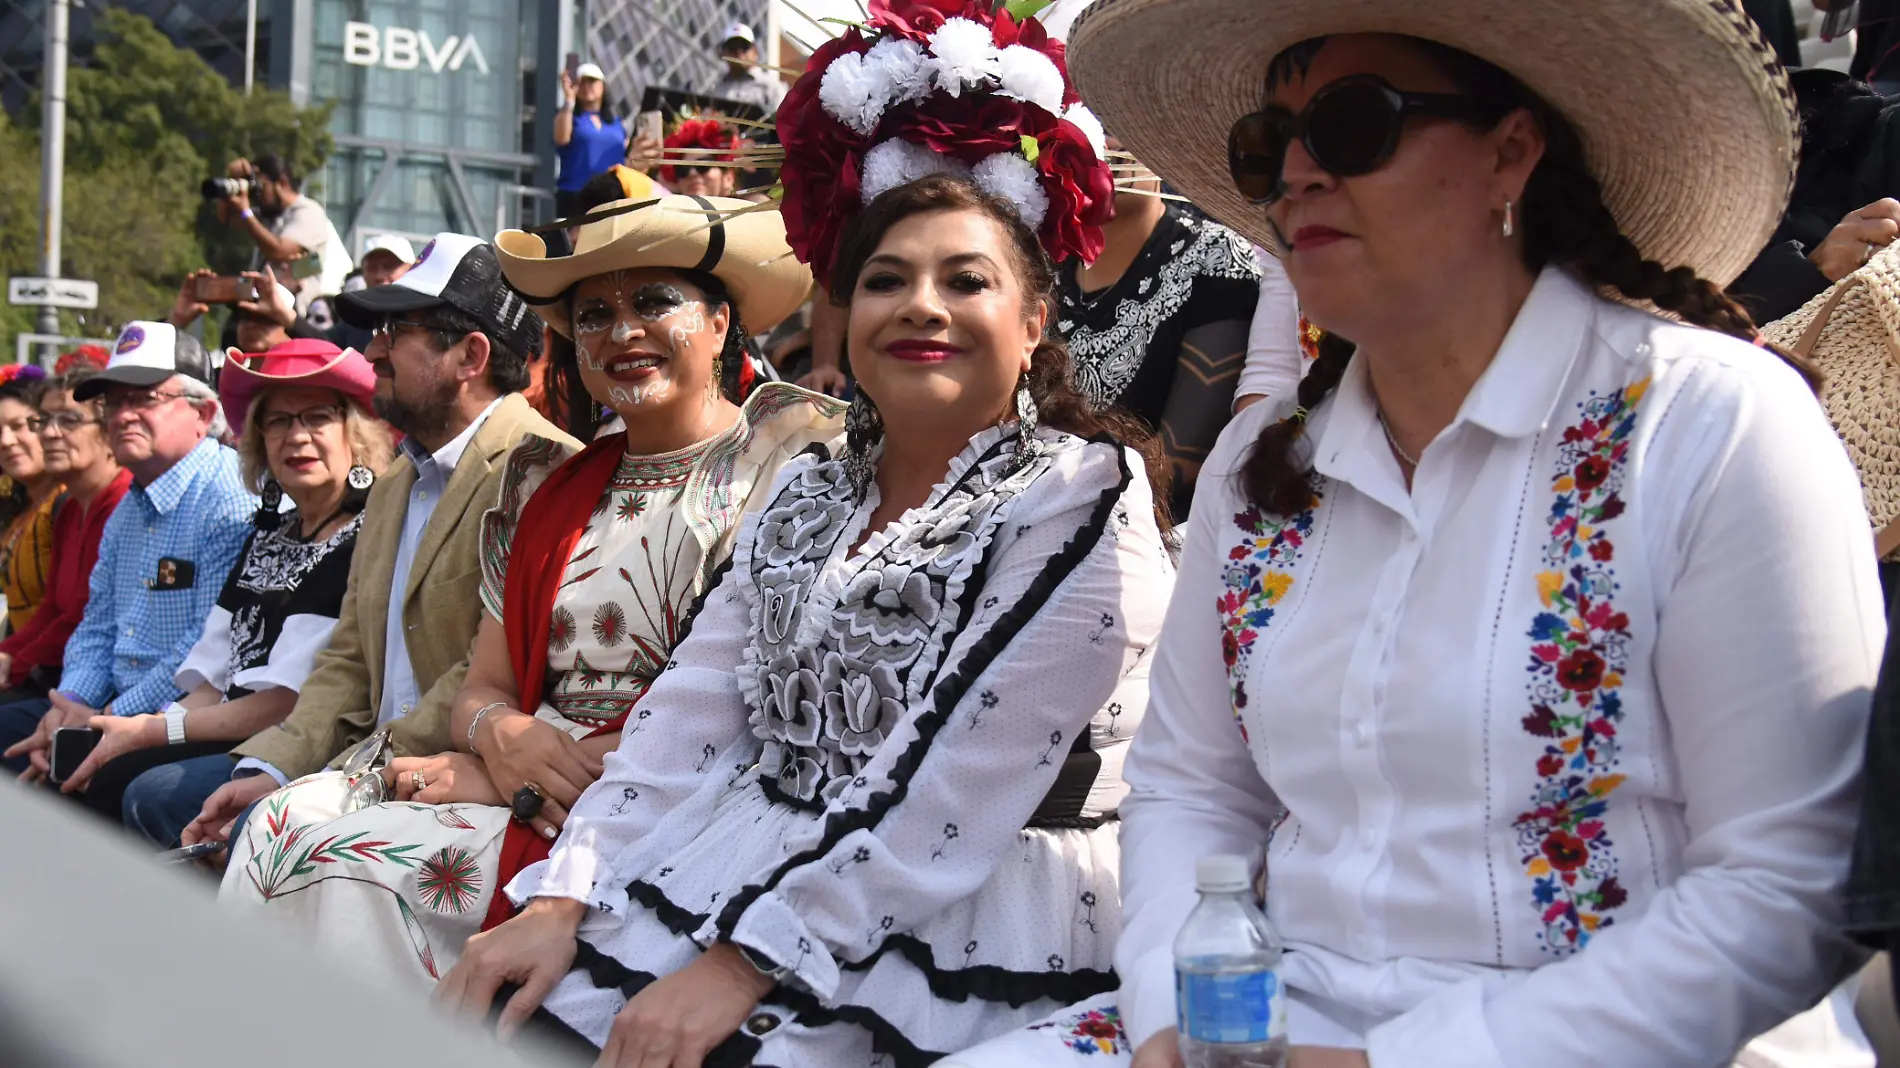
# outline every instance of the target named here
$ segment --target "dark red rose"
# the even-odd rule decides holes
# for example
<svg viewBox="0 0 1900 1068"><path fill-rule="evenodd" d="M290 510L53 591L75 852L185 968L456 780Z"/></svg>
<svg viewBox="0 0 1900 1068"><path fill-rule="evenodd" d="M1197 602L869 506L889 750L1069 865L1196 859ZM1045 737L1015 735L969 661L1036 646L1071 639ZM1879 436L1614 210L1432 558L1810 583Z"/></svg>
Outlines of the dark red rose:
<svg viewBox="0 0 1900 1068"><path fill-rule="evenodd" d="M1607 479L1610 473L1610 463L1599 455L1594 454L1582 460L1573 470L1578 488L1587 491L1595 489Z"/></svg>
<svg viewBox="0 0 1900 1068"><path fill-rule="evenodd" d="M1554 868L1560 872L1571 872L1581 867L1588 859L1588 846L1583 840L1565 831L1553 830L1542 843L1542 852Z"/></svg>
<svg viewBox="0 0 1900 1068"><path fill-rule="evenodd" d="M1032 110L1019 101L981 93L965 93L955 99L939 91L919 102L896 109L880 126L876 140L895 136L972 164L999 152L1022 152L1022 137L1033 132L1025 128L1026 112Z"/></svg>
<svg viewBox="0 0 1900 1068"><path fill-rule="evenodd" d="M1222 654L1225 665L1230 669L1236 665L1239 650L1237 639L1231 630L1223 629L1222 636Z"/></svg>
<svg viewBox="0 0 1900 1068"><path fill-rule="evenodd" d="M1627 891L1623 888L1615 877L1610 877L1600 884L1597 891L1599 906L1605 910L1614 909L1620 907L1626 903L1628 898Z"/></svg>
<svg viewBox="0 0 1900 1068"><path fill-rule="evenodd" d="M1601 562L1612 561L1614 553L1613 544L1606 540L1597 540L1590 545L1589 553L1592 559Z"/></svg>
<svg viewBox="0 0 1900 1068"><path fill-rule="evenodd" d="M1077 1033L1095 1038L1116 1039L1119 1033L1116 1025L1106 1019L1086 1018L1076 1028Z"/></svg>
<svg viewBox="0 0 1900 1068"><path fill-rule="evenodd" d="M1558 754L1546 754L1538 759L1537 770L1540 776L1547 777L1556 775L1563 769L1565 762Z"/></svg>
<svg viewBox="0 0 1900 1068"><path fill-rule="evenodd" d="M867 9L871 27L927 45L928 39L949 18L958 17L989 25L989 6L981 0L869 0Z"/></svg>
<svg viewBox="0 0 1900 1068"><path fill-rule="evenodd" d="M1574 651L1557 666L1556 673L1559 684L1570 690L1582 692L1595 690L1600 684L1606 669L1605 661L1595 651L1586 648Z"/></svg>
<svg viewBox="0 0 1900 1068"><path fill-rule="evenodd" d="M1112 213L1114 194L1113 177L1106 163L1097 157L1082 130L1066 120L1047 121L1046 129L1037 133L1040 158L1036 161L1050 205L1041 235L1045 249L1054 263L1074 258L1090 262L1099 256L1104 245L1102 228ZM1031 122L1048 115L1039 108L1030 108Z"/></svg>
<svg viewBox="0 0 1900 1068"><path fill-rule="evenodd" d="M862 154L869 147L866 140L824 112L818 96L823 71L841 54L867 52L869 45L854 29L820 47L808 63L807 72L787 93L776 115L776 127L787 158L780 175L785 189L780 211L786 225L788 243L800 260L810 264L819 283L829 285L829 273L843 225L860 210L859 179Z"/></svg>

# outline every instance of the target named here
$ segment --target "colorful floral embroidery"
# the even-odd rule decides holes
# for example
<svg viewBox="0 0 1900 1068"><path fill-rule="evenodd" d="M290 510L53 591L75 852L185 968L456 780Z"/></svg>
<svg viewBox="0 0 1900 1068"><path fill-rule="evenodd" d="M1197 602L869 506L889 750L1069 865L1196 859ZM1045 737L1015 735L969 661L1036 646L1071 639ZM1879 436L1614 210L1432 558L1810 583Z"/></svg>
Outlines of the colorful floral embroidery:
<svg viewBox="0 0 1900 1068"><path fill-rule="evenodd" d="M1269 517L1254 505L1233 517L1245 537L1230 551L1223 577L1224 589L1216 602L1224 624L1222 653L1230 681L1232 708L1244 740L1248 736L1242 713L1249 703L1246 688L1247 669L1254 643L1272 619L1294 582L1290 571L1311 532L1319 497L1317 493L1306 509L1286 518Z"/></svg>
<svg viewBox="0 0 1900 1068"><path fill-rule="evenodd" d="M1112 1006L1105 1009L1088 1010L1063 1018L1046 1021L1029 1027L1030 1031L1059 1031L1065 1045L1082 1054L1113 1054L1132 1053L1133 1049L1123 1029L1118 1009Z"/></svg>
<svg viewBox="0 0 1900 1068"><path fill-rule="evenodd" d="M1542 941L1554 953L1567 954L1582 948L1627 900L1604 819L1610 795L1627 777L1620 773L1617 735L1623 712L1620 692L1629 655L1630 619L1613 608L1615 547L1608 526L1627 509L1621 490L1638 403L1649 385L1646 380L1582 404L1582 422L1563 431L1543 570L1536 577L1541 606L1528 633L1533 642L1529 661L1531 709L1521 726L1545 744L1537 762L1533 807L1515 819L1523 865L1533 882L1532 897L1544 925Z"/></svg>
<svg viewBox="0 0 1900 1068"><path fill-rule="evenodd" d="M466 850L454 847L444 847L424 861L418 873L418 894L424 906L438 913L459 915L466 912L478 898L482 882L482 874L475 860Z"/></svg>

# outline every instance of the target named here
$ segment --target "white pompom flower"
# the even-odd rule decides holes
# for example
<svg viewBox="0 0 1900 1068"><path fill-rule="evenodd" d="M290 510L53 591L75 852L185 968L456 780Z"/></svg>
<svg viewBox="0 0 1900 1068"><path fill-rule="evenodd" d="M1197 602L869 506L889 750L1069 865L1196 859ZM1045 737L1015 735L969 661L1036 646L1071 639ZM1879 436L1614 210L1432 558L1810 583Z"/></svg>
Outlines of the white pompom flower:
<svg viewBox="0 0 1900 1068"><path fill-rule="evenodd" d="M861 200L867 205L881 193L914 180L936 174L944 174L968 180L972 178L972 170L968 164L922 145L896 138L876 144L864 157L860 178Z"/></svg>
<svg viewBox="0 0 1900 1068"><path fill-rule="evenodd" d="M1106 159L1105 130L1098 118L1086 107L1077 103L1062 114L1062 118L1074 125L1083 133L1098 159Z"/></svg>
<svg viewBox="0 0 1900 1068"><path fill-rule="evenodd" d="M936 86L953 97L959 96L964 88L998 76L1000 61L989 27L965 18L955 17L945 20L942 26L930 37L930 50L936 61Z"/></svg>
<svg viewBox="0 0 1900 1068"><path fill-rule="evenodd" d="M1026 46L1012 45L999 52L999 95L1036 105L1053 115L1060 115L1064 91L1064 82L1061 72L1046 55Z"/></svg>
<svg viewBox="0 0 1900 1068"><path fill-rule="evenodd" d="M820 84L819 97L824 110L835 119L863 136L869 136L874 132L882 116L890 90L885 73L867 66L860 53L846 53L837 57L827 66Z"/></svg>
<svg viewBox="0 0 1900 1068"><path fill-rule="evenodd" d="M901 38L885 37L864 55L864 63L867 68L878 72L886 88L885 105L891 107L925 97L930 93L936 70L936 63L917 42Z"/></svg>
<svg viewBox="0 0 1900 1068"><path fill-rule="evenodd" d="M1049 200L1036 167L1023 157L1013 152L999 152L984 158L972 170L973 182L984 192L1012 202L1030 230L1039 230L1049 210Z"/></svg>

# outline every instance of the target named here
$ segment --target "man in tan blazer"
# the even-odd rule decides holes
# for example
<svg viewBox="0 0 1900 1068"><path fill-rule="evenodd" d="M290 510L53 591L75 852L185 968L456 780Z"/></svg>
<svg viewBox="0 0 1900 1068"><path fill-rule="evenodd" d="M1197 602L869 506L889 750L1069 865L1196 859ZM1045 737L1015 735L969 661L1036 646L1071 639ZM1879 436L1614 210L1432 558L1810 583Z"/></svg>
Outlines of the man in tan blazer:
<svg viewBox="0 0 1900 1068"><path fill-rule="evenodd" d="M377 413L406 434L400 457L376 483L365 511L339 621L288 719L237 746L231 780L210 796L182 834L183 844L225 836L234 818L277 787L333 764L379 727L387 727L398 755L428 755L450 750L450 705L466 673L470 649L482 615L479 554L480 517L496 502L508 452L530 433L579 448L570 437L535 413L519 393L528 383L527 357L540 343L542 322L503 284L492 246L463 235L442 234L422 250L410 271L391 284L342 295L338 303L344 320L376 332L366 355L378 373Z"/></svg>

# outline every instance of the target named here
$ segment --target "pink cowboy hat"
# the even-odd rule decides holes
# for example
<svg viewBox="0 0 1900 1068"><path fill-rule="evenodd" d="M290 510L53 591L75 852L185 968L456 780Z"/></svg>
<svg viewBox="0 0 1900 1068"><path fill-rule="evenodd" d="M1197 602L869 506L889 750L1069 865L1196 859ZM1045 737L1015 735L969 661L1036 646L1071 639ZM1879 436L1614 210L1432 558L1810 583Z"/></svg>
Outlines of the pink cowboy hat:
<svg viewBox="0 0 1900 1068"><path fill-rule="evenodd" d="M372 404L376 381L375 371L365 358L354 349L340 349L330 342L316 339L295 339L271 348L260 355L248 355L231 348L219 378L220 399L234 432L241 433L252 402L264 391L276 387L330 388L338 391L367 408Z"/></svg>

